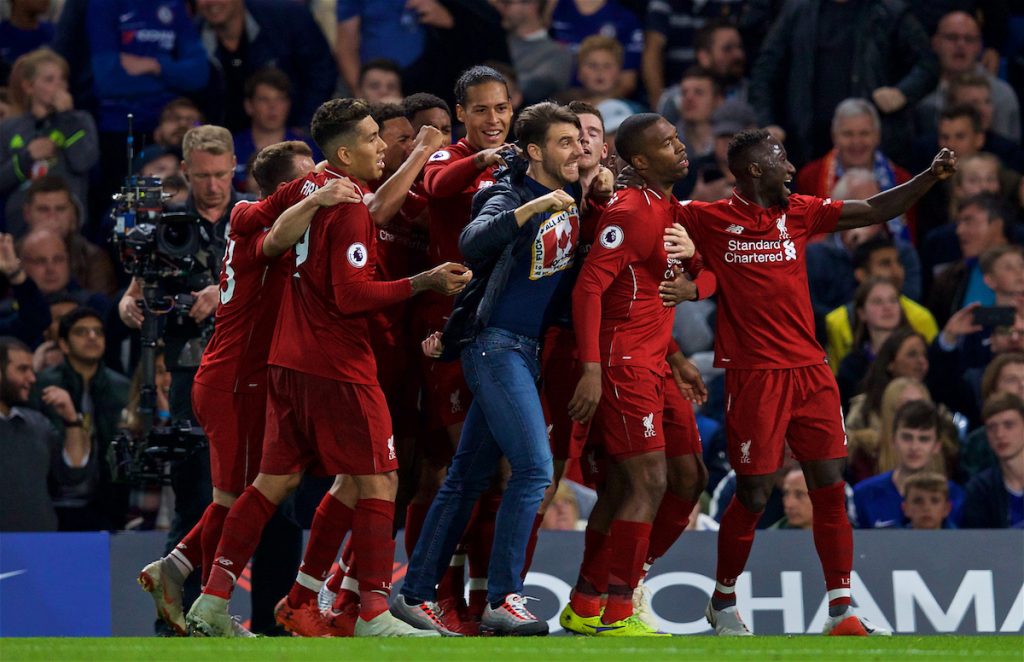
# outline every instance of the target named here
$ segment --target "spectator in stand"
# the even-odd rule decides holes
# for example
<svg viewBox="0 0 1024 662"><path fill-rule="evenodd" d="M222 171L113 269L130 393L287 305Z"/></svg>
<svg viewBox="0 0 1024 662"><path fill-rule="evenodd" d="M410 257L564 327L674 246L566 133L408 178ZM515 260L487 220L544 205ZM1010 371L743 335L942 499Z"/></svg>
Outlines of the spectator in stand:
<svg viewBox="0 0 1024 662"><path fill-rule="evenodd" d="M901 252L891 240L883 234L878 234L861 242L853 251L851 272L859 285L858 290L869 280L883 278L893 283L899 291L904 291L905 269L900 260ZM833 309L825 318L825 323L829 363L838 374L840 363L856 346L853 320L859 322L854 303L850 302ZM932 315L926 308L904 294L899 295L899 305L907 323L930 343L938 333L938 327ZM832 270L832 278L838 278L840 274Z"/></svg>
<svg viewBox="0 0 1024 662"><path fill-rule="evenodd" d="M155 144L171 151L181 152L184 136L189 130L203 123L203 116L199 109L189 98L180 97L171 101L163 107L160 113L159 122L153 133L153 139Z"/></svg>
<svg viewBox="0 0 1024 662"><path fill-rule="evenodd" d="M99 157L97 129L92 119L86 112L73 110L73 101L67 90L68 65L64 59L49 49L40 49L24 55L15 62L11 77L11 97L17 113L0 124L0 196L4 197L7 230L16 236L22 234L24 227L22 212L26 191L35 179L50 174L61 175L75 195L84 205L88 189L88 172L97 162Z"/></svg>
<svg viewBox="0 0 1024 662"><path fill-rule="evenodd" d="M43 339L43 334L51 322L50 313L46 298L32 279L28 275L16 253L13 236L5 233L0 233L0 292L3 296L0 300L0 335L15 337L30 347L36 347Z"/></svg>
<svg viewBox="0 0 1024 662"><path fill-rule="evenodd" d="M0 122L5 120L14 115L14 110L10 100L9 91L6 86L0 86ZM3 76L3 72L0 70L0 76Z"/></svg>
<svg viewBox="0 0 1024 662"><path fill-rule="evenodd" d="M548 34L542 18L543 4L549 0L496 0L495 4L502 17L502 25L506 31L509 50L522 93L525 105L533 104L553 97L567 88L571 80L573 61L572 53L563 45L553 40Z"/></svg>
<svg viewBox="0 0 1024 662"><path fill-rule="evenodd" d="M100 150L104 158L101 181L96 193L105 204L111 194L118 189L129 167L125 147L129 112L133 115L133 131L148 134L156 128L161 110L168 102L184 93L197 92L207 84L210 68L207 58L183 0L167 0L156 4L146 0L118 0L103 2L88 2L85 21L94 90L98 105L97 123L100 133Z"/></svg>
<svg viewBox="0 0 1024 662"><path fill-rule="evenodd" d="M940 474L932 472L923 472L908 477L904 484L904 498L902 504L902 509L906 523L905 527L917 530L935 530L955 528L949 517L952 511L952 504L950 497L949 481Z"/></svg>
<svg viewBox="0 0 1024 662"><path fill-rule="evenodd" d="M180 152L171 151L159 145L152 145L137 153L133 161L132 171L136 174L147 177L158 177L165 185L167 179L176 176L180 176L180 168L181 156Z"/></svg>
<svg viewBox="0 0 1024 662"><path fill-rule="evenodd" d="M54 39L55 28L52 22L42 20L50 10L51 0L10 0L10 17L0 22L0 60L13 62L23 55L42 47L49 46Z"/></svg>
<svg viewBox="0 0 1024 662"><path fill-rule="evenodd" d="M749 80L746 76L746 55L740 33L733 23L725 19L719 19L707 24L697 32L694 44L696 55L696 64L712 73L717 81L725 99L746 104L748 100ZM677 82L662 91L659 97L654 98L648 85L649 94L656 105L651 105L669 121L675 124L679 118L679 87ZM671 81L680 80L686 69L682 69L676 77L667 79Z"/></svg>
<svg viewBox="0 0 1024 662"><path fill-rule="evenodd" d="M62 436L41 413L26 406L36 379L32 366L32 354L27 345L12 337L0 337L0 441L5 459L0 465L0 532L57 531L58 521L49 488L52 483L69 488L84 480L86 472L83 468L88 460L89 450L88 442L69 394L60 388L51 386L42 393L41 400L64 424Z"/></svg>
<svg viewBox="0 0 1024 662"><path fill-rule="evenodd" d="M901 328L891 334L882 345L866 376L860 393L851 398L846 419L847 426L851 429L870 427L880 414L881 404L884 391L889 382L898 377L908 377L924 383L929 369L928 346L923 337L911 329Z"/></svg>
<svg viewBox="0 0 1024 662"><path fill-rule="evenodd" d="M129 379L103 366L102 359L105 349L105 334L102 320L96 311L86 308L78 308L62 317L59 326L59 346L64 355L62 364L39 373L31 398L34 407L41 408L43 394L48 386L56 386L70 394L75 414L89 443L84 480L74 486L66 486L59 490L54 499L61 530L81 531L98 530L115 530L123 528L127 504L125 487L113 485L107 460L107 448L118 432L121 413L127 402ZM50 421L59 431L66 418L51 413Z"/></svg>
<svg viewBox="0 0 1024 662"><path fill-rule="evenodd" d="M969 73L957 77L950 82L946 101L950 106L965 105L973 107L979 114L982 129L985 133L985 142L982 149L996 155L1009 167L1017 171L1024 169L1024 161L1019 140L1015 141L1004 136L994 128L994 107L992 93L992 83L990 79L981 74ZM1018 109L1015 115L1019 118L1020 113Z"/></svg>
<svg viewBox="0 0 1024 662"><path fill-rule="evenodd" d="M592 35L601 35L614 38L623 47L624 59L613 97L630 98L637 89L639 72L644 46L644 35L639 19L615 0L552 0L550 31L553 38L569 47L576 54L585 39Z"/></svg>
<svg viewBox="0 0 1024 662"><path fill-rule="evenodd" d="M800 467L794 467L787 472L782 483L782 499L785 517L769 527L775 529L788 529L811 530L813 521L813 508L809 495L806 479Z"/></svg>
<svg viewBox="0 0 1024 662"><path fill-rule="evenodd" d="M295 94L287 125L294 127L307 127L317 107L332 96L337 82L337 68L328 43L305 3L283 2L272 0L196 0L195 5L202 44L215 67L215 82L220 103L213 105L223 112L222 118L212 115L211 110L204 107L211 120L237 133L250 125L243 108L245 83L254 72L273 65L282 70L291 82Z"/></svg>
<svg viewBox="0 0 1024 662"><path fill-rule="evenodd" d="M338 0L336 4L337 23L335 44L338 68L348 89L353 92L358 91L360 74L364 63L381 58L388 58L394 61L400 69L406 69L418 61L423 55L427 40L427 32L429 28L450 29L456 25L452 13L439 0Z"/></svg>
<svg viewBox="0 0 1024 662"><path fill-rule="evenodd" d="M986 250L1007 244L1007 225L1012 222L1012 216L1003 201L996 195L984 193L962 200L957 209L956 233L960 246L961 258L946 269L937 277L931 289L928 306L940 326L944 326L954 312L973 302L986 306L992 306L996 297L993 291L985 282L978 259Z"/></svg>
<svg viewBox="0 0 1024 662"><path fill-rule="evenodd" d="M927 388L920 380L908 377L898 377L893 379L885 386L881 396L879 410L864 417L851 415L847 417L848 451L848 462L846 472L848 482L853 485L880 473L879 469L880 447L892 445L892 428L896 411L908 402L917 400L934 403Z"/></svg>
<svg viewBox="0 0 1024 662"><path fill-rule="evenodd" d="M58 176L47 175L34 181L26 193L23 214L27 230L48 229L64 239L69 254L71 275L84 289L112 296L118 287L113 265L109 256L103 249L87 240L80 232L80 219L84 211L80 201L75 199L66 182Z"/></svg>
<svg viewBox="0 0 1024 662"><path fill-rule="evenodd" d="M868 370L886 340L899 328L911 329L901 306L899 290L893 280L876 276L865 279L857 289L852 304L855 319L852 341L849 351L841 360L835 372L844 409L848 410L850 398L857 393Z"/></svg>
<svg viewBox="0 0 1024 662"><path fill-rule="evenodd" d="M682 141L686 147L687 157L691 159L710 155L714 152L715 140L712 130L712 114L723 102L722 92L715 77L707 70L695 66L687 70L683 75L680 85L679 107L680 111L680 119L676 126Z"/></svg>
<svg viewBox="0 0 1024 662"><path fill-rule="evenodd" d="M996 393L1010 393L1024 399L1024 352L1007 352L995 356L986 368L981 381L981 402L986 402ZM986 428L982 425L968 435L961 448L961 467L965 474L971 477L996 464L996 458L989 445Z"/></svg>
<svg viewBox="0 0 1024 662"><path fill-rule="evenodd" d="M58 293L47 297L51 318L51 323L43 334L44 340L35 350L33 354L33 368L37 374L48 368L58 365L64 361L64 355L59 344L59 329L60 321L63 316L80 307L77 301L70 295L66 293Z"/></svg>
<svg viewBox="0 0 1024 662"><path fill-rule="evenodd" d="M445 137L443 144L452 144L452 118L450 108L444 100L432 94L421 92L410 95L404 99L402 105L406 116L412 124L414 134L417 134L422 126L429 125L439 130Z"/></svg>
<svg viewBox="0 0 1024 662"><path fill-rule="evenodd" d="M937 66L927 44L927 35L905 5L888 3L883 0L843 1L795 0L786 4L764 41L752 73L750 100L759 113L762 125L780 128L787 137L788 158L798 167L825 154L831 147L830 131L833 112L841 100L852 97L871 99L882 113L882 151L898 162L910 152L910 108L937 85Z"/></svg>
<svg viewBox="0 0 1024 662"><path fill-rule="evenodd" d="M559 97L564 101L578 100L595 106L609 99L615 99L629 105L634 112L638 111L639 107L627 101L617 98L624 54L621 44L614 38L603 35L593 35L586 38L580 45L577 55L578 68L575 76L582 87L564 91Z"/></svg>
<svg viewBox="0 0 1024 662"><path fill-rule="evenodd" d="M885 191L909 180L911 176L909 172L894 163L879 148L881 141L881 121L875 106L865 99L851 98L842 101L837 105L832 117L831 129L832 149L823 157L807 164L798 173L796 183L800 193L822 197L829 197L837 183L848 170L855 168L865 169L871 172L878 186L878 191ZM889 221L889 229L892 234L904 241L910 241L915 235L915 210L911 209L906 218L900 217Z"/></svg>
<svg viewBox="0 0 1024 662"><path fill-rule="evenodd" d="M895 414L891 452L895 459L894 469L859 482L853 490L859 528L903 528L907 522L902 506L905 483L910 476L942 467L942 443L940 439L940 414L933 405L920 401L911 401L901 407ZM958 521L960 508L964 498L963 490L952 481L948 481L949 492L953 507L952 521Z"/></svg>
<svg viewBox="0 0 1024 662"><path fill-rule="evenodd" d="M233 138L237 162L234 179L234 186L239 190L245 190L246 167L252 157L265 147L279 142L297 140L307 142L314 151L314 161L319 161L321 156L309 141L286 126L291 106L291 84L287 77L281 70L271 67L257 71L246 81L244 109L251 120L250 128L234 134Z"/></svg>
<svg viewBox="0 0 1024 662"><path fill-rule="evenodd" d="M386 59L375 59L362 64L359 74L357 92L357 96L371 103L401 103L403 95L402 88L401 71L393 61Z"/></svg>
<svg viewBox="0 0 1024 662"><path fill-rule="evenodd" d="M986 81L990 91L989 101L986 105L989 118L988 124L994 132L1019 145L1021 137L1021 118L1018 98L1010 85L989 73L979 61L982 48L982 39L980 25L972 15L963 11L953 11L942 17L931 39L931 45L939 64L940 79L937 88L921 100L915 108L915 120L917 131L921 133L931 133L937 129L938 115L946 105L951 81L965 74L974 74ZM953 104L964 102L952 99Z"/></svg>
<svg viewBox="0 0 1024 662"><path fill-rule="evenodd" d="M52 230L41 228L29 232L19 241L18 250L25 272L35 283L42 294L47 296L57 293L69 293L82 305L91 307L101 312L106 312L112 303L106 295L84 289L79 282L72 277L70 266L70 257L68 247L63 238Z"/></svg>
<svg viewBox="0 0 1024 662"><path fill-rule="evenodd" d="M703 156L689 157L690 165L688 175L674 186L673 193L679 200L692 199L706 201L713 201L727 198L732 195L735 179L728 167L728 146L733 137L740 132L757 127L756 112L745 103L735 98L724 102L715 109L711 116L711 132L714 142L713 152Z"/></svg>
<svg viewBox="0 0 1024 662"><path fill-rule="evenodd" d="M985 402L982 413L991 448L997 459L997 464L979 473L967 484L961 524L962 528L1003 528L1024 526L1024 401L1015 395L1007 393L998 393Z"/></svg>

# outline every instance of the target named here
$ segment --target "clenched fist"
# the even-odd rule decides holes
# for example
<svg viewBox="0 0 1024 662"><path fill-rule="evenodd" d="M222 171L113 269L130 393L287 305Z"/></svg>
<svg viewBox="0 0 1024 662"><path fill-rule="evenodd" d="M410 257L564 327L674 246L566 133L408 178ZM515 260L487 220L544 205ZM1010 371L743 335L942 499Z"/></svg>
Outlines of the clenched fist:
<svg viewBox="0 0 1024 662"><path fill-rule="evenodd" d="M694 245L683 225L676 223L672 227L665 230L663 237L666 250L669 258L673 259L682 260L692 257L695 251Z"/></svg>

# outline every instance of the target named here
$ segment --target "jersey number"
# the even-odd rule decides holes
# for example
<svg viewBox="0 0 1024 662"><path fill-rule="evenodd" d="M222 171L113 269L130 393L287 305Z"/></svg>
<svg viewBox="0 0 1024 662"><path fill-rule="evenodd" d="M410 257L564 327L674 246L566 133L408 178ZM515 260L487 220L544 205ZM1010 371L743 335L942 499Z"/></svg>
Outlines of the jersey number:
<svg viewBox="0 0 1024 662"><path fill-rule="evenodd" d="M295 257L295 261L296 269L304 263L308 259L309 249L309 240L310 228L307 229L298 243L294 245ZM299 277L299 275L297 271L294 276Z"/></svg>
<svg viewBox="0 0 1024 662"><path fill-rule="evenodd" d="M220 290L220 301L221 305L225 305L232 299L235 289L235 272L231 264L235 247L235 240L229 240L225 253L224 268L226 279L226 286Z"/></svg>

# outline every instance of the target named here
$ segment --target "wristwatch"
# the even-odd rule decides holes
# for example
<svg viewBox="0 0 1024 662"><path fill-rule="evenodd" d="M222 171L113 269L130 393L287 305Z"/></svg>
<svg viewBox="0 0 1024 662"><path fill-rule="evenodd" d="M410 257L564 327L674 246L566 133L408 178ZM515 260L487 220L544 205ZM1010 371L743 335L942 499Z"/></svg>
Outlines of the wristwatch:
<svg viewBox="0 0 1024 662"><path fill-rule="evenodd" d="M84 422L84 418L82 413L77 413L75 419L69 422L64 420L64 428L70 428L83 427Z"/></svg>

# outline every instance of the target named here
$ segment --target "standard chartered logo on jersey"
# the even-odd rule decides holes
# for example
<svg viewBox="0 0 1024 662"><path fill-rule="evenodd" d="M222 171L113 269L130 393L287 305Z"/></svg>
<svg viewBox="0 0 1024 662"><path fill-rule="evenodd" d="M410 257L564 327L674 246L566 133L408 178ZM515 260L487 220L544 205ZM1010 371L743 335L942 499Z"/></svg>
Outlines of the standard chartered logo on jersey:
<svg viewBox="0 0 1024 662"><path fill-rule="evenodd" d="M797 250L794 242L790 239L772 241L770 240L744 241L730 238L727 245L727 250L724 255L724 262L738 264L783 262L788 261L793 261L797 259Z"/></svg>

